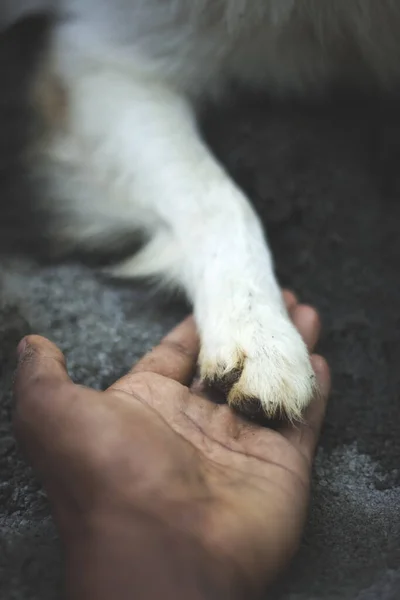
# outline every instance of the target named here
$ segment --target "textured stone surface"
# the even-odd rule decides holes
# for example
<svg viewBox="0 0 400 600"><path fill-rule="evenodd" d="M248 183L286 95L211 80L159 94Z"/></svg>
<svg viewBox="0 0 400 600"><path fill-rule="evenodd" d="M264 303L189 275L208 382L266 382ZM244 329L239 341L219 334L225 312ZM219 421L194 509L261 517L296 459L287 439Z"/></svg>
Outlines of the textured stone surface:
<svg viewBox="0 0 400 600"><path fill-rule="evenodd" d="M400 597L400 323L400 235L400 210L397 171L400 138L395 99L380 102L357 99L343 103L339 100L320 107L276 107L263 102L249 102L210 118L206 129L216 152L249 193L267 224L282 283L319 308L324 322L324 334L320 349L331 362L334 378L332 398L316 464L309 522L300 555L270 598L277 600L394 600ZM10 426L10 383L14 366L14 348L19 338L27 332L42 333L57 342L67 354L70 370L76 381L101 388L117 377L185 313L183 306L161 299L141 285L118 287L99 279L91 270L67 266L38 269L21 263L3 261L0 270L0 597L4 600L52 600L60 597L60 556L44 494L16 450Z"/></svg>

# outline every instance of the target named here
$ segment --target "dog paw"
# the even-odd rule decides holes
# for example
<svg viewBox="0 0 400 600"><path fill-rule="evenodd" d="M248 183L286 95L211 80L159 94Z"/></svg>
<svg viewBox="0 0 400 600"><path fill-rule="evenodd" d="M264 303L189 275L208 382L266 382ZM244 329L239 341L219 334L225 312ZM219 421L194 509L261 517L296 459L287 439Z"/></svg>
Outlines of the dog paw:
<svg viewBox="0 0 400 600"><path fill-rule="evenodd" d="M264 320L258 319L247 323L243 326L230 324L216 326L213 335L204 335L200 356L200 371L202 379L208 383L217 387L225 393L229 404L244 413L252 414L261 408L268 418L284 417L292 421L301 419L302 413L313 397L317 386L308 351L300 335L287 317L280 314L274 320L270 317Z"/></svg>

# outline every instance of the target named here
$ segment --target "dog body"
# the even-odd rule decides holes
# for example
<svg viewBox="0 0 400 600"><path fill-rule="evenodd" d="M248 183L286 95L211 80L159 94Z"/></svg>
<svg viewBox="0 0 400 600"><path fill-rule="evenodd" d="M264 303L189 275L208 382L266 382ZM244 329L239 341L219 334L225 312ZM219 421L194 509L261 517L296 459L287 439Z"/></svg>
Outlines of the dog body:
<svg viewBox="0 0 400 600"><path fill-rule="evenodd" d="M386 87L396 82L400 69L400 0L99 0L59 0L48 58L36 81L35 98L46 126L46 134L35 149L34 171L45 186L44 205L54 214L54 239L59 246L95 247L112 243L118 236L142 232L148 240L141 252L117 267L113 273L123 277L157 276L183 288L193 304L201 339L200 368L203 377L211 381L221 380L229 387L228 402L244 409L255 398L269 416L281 412L296 419L314 394L314 379L306 347L286 314L261 225L243 192L234 184L203 142L196 123L204 101L222 99L230 90L230 83L236 82L277 94L316 92L335 82L377 83Z"/></svg>

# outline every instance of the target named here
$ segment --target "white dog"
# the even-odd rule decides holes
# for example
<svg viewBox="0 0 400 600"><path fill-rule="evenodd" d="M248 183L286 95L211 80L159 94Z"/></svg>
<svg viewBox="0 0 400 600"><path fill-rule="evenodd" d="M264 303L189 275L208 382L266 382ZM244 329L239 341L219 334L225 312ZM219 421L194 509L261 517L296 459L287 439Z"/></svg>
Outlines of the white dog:
<svg viewBox="0 0 400 600"><path fill-rule="evenodd" d="M260 222L243 192L235 185L203 141L197 126L197 114L205 100L222 98L232 81L280 94L311 91L336 81L374 80L385 86L395 81L400 72L400 0L59 0L50 42L50 52L36 79L34 95L47 129L35 153L34 167L47 183L43 201L55 216L55 236L60 246L111 246L114 237L141 231L147 239L143 251L117 267L114 273L125 277L160 276L183 288L193 304L201 339L200 370L206 380L229 384L228 402L244 410L256 399L269 417L284 412L291 420L298 417L313 395L315 382L306 348L285 311L267 243Z"/></svg>

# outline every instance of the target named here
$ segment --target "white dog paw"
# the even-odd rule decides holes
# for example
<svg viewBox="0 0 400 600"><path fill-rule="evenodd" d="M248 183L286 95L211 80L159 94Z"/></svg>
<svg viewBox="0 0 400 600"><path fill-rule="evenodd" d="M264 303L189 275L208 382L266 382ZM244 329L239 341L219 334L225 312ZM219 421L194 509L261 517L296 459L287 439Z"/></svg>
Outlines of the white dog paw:
<svg viewBox="0 0 400 600"><path fill-rule="evenodd" d="M311 365L308 351L301 337L288 318L280 314L274 318L247 320L243 325L236 323L216 326L213 333L204 336L200 357L200 368L202 379L220 388L226 393L229 404L242 412L251 414L261 407L268 418L285 417L292 421L300 419L304 410L313 398L316 387L315 376Z"/></svg>

